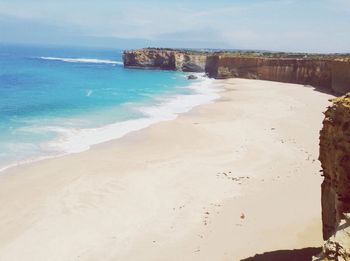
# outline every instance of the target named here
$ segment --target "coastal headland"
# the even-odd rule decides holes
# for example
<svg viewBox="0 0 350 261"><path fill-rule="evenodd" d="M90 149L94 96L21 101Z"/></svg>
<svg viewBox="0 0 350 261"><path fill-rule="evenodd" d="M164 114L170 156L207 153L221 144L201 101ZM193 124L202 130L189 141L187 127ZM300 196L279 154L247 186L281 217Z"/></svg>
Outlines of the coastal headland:
<svg viewBox="0 0 350 261"><path fill-rule="evenodd" d="M124 66L128 68L138 68L170 70L176 70L188 72L205 72L209 77L218 79L237 78L256 79L310 85L322 89L327 92L333 93L337 95L342 95L350 91L350 55L331 54L327 55L321 54L305 54L254 52L215 52L174 49L152 48L146 48L144 49L124 51Z"/></svg>

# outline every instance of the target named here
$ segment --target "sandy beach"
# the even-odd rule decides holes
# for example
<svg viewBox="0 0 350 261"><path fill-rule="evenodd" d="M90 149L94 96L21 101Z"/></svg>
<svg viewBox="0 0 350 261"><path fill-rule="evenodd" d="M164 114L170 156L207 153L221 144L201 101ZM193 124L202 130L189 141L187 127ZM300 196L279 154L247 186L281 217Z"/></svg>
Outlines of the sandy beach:
<svg viewBox="0 0 350 261"><path fill-rule="evenodd" d="M319 131L322 125L323 114L332 96L301 85L254 80L231 79L214 81L215 88L222 88L221 97L216 102L198 107L172 121L157 123L146 129L131 133L121 139L98 145L87 151L10 169L0 174L0 261L24 260L29 261L116 260L242 260L261 253L283 250L303 249L321 246L322 242L320 187L321 181L318 153Z"/></svg>

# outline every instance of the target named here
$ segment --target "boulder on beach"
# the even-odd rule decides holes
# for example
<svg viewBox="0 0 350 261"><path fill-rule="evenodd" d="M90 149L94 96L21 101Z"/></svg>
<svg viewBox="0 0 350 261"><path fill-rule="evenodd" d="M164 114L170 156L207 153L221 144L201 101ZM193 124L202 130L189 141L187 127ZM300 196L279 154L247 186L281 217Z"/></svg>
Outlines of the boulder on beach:
<svg viewBox="0 0 350 261"><path fill-rule="evenodd" d="M195 75L190 75L188 76L187 77L188 80L194 80L199 78Z"/></svg>

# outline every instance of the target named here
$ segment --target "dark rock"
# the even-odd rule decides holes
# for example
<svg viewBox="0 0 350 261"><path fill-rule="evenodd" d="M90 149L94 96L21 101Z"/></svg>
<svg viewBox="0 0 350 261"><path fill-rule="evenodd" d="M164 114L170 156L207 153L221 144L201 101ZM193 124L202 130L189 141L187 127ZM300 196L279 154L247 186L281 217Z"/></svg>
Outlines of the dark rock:
<svg viewBox="0 0 350 261"><path fill-rule="evenodd" d="M189 80L193 80L198 79L198 77L194 75L191 75L187 76L188 81Z"/></svg>

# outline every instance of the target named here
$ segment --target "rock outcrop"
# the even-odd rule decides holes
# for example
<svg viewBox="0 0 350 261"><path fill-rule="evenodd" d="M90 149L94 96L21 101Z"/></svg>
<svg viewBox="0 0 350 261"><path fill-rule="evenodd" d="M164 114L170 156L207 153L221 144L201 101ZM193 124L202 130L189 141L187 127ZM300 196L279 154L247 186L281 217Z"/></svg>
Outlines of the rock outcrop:
<svg viewBox="0 0 350 261"><path fill-rule="evenodd" d="M199 78L195 75L190 75L188 76L187 77L188 80L194 80Z"/></svg>
<svg viewBox="0 0 350 261"><path fill-rule="evenodd" d="M125 67L130 68L160 69L163 70L175 70L187 72L205 72L209 77L218 79L233 78L237 77L242 78L267 80L310 85L338 95L342 95L350 91L350 58L343 59L341 55L310 55L261 53L219 52L203 52L199 51L156 48L144 48L146 49L125 51L123 57Z"/></svg>
<svg viewBox="0 0 350 261"><path fill-rule="evenodd" d="M181 52L176 52L174 53L175 59L175 64L176 70L180 71L189 72L204 72L205 70L207 55L206 53L199 53L180 51Z"/></svg>
<svg viewBox="0 0 350 261"><path fill-rule="evenodd" d="M325 113L325 118L320 135L320 159L323 171L324 180L321 187L323 236L326 241L323 247L323 252L317 260L350 260L350 165L350 94L333 100L333 105L329 107Z"/></svg>
<svg viewBox="0 0 350 261"><path fill-rule="evenodd" d="M176 70L175 61L174 51L166 49L142 49L140 50L124 51L123 57L124 65L125 67L134 68L156 69L167 70Z"/></svg>
<svg viewBox="0 0 350 261"><path fill-rule="evenodd" d="M206 60L208 55L204 52L198 52L185 50L181 50L149 48L138 50L124 51L123 58L124 66L128 68L141 68L150 69L171 70L175 70L187 72L205 72Z"/></svg>

